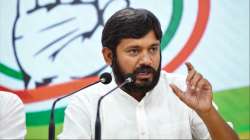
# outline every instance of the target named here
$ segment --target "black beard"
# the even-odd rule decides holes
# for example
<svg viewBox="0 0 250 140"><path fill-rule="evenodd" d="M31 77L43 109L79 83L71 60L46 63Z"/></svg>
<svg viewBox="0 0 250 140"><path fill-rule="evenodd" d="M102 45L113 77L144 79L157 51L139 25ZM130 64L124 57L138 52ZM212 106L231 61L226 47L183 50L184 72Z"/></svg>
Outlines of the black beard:
<svg viewBox="0 0 250 140"><path fill-rule="evenodd" d="M143 65L135 70L135 71L131 73L135 76L137 76L135 75L141 72L149 72L153 74L153 79L151 80L146 80L142 82L144 83L138 84L134 83L136 82L129 83L125 85L121 88L122 90L128 93L134 93L132 92L140 93L144 94L153 89L157 84L159 80L161 68L161 60L160 58L160 63L158 69L156 70L150 66L146 65ZM118 85L125 81L128 75L128 73L124 73L121 69L117 59L117 57L113 57L112 63L112 67L111 65L114 74L115 80Z"/></svg>

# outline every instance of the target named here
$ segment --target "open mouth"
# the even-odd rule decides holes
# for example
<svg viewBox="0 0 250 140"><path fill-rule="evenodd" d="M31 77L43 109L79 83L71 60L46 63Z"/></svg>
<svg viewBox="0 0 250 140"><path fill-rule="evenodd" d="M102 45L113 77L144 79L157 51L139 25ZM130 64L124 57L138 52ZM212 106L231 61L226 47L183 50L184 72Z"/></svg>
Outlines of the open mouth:
<svg viewBox="0 0 250 140"><path fill-rule="evenodd" d="M152 78L153 76L154 71L153 68L149 67L144 67L146 66L142 67L138 69L135 71L135 75L137 80L147 80Z"/></svg>
<svg viewBox="0 0 250 140"><path fill-rule="evenodd" d="M153 73L151 72L140 72L136 74L136 79L140 79L138 80L143 79L147 79L152 77L153 75Z"/></svg>

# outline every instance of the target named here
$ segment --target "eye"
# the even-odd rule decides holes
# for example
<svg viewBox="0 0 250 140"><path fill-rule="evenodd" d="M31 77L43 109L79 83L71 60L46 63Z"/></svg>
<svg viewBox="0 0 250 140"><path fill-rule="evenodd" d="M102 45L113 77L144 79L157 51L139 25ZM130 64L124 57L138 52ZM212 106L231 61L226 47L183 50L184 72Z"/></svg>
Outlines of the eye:
<svg viewBox="0 0 250 140"><path fill-rule="evenodd" d="M149 49L150 53L152 53L153 54L158 52L159 46L153 46Z"/></svg>
<svg viewBox="0 0 250 140"><path fill-rule="evenodd" d="M129 49L127 52L129 55L134 56L138 55L139 54L139 50L134 48L133 49Z"/></svg>

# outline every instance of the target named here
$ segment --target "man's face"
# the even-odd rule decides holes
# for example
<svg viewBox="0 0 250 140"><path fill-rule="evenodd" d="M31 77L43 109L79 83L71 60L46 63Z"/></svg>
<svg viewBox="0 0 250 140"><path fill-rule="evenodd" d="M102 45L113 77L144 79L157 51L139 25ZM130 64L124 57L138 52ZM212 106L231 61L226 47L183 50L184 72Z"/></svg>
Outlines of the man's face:
<svg viewBox="0 0 250 140"><path fill-rule="evenodd" d="M112 68L115 76L116 82L120 84L121 83L125 80L128 73L131 73L135 75L135 79L134 83L126 84L123 89L128 92L138 92L145 93L154 88L154 87L157 83L159 79L160 71L161 67L160 42L155 36L154 32L152 31L151 31L143 37L138 39L129 38L127 39L122 39L120 43L118 45L116 51L116 55L113 59L112 64Z"/></svg>

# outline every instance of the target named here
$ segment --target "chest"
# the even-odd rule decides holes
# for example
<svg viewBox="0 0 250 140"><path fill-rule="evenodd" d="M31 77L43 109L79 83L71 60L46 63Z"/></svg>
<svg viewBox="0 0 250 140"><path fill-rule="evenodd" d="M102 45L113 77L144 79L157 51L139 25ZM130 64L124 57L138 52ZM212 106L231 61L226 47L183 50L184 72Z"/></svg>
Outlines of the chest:
<svg viewBox="0 0 250 140"><path fill-rule="evenodd" d="M127 103L125 101L121 102L107 102L103 104L101 114L102 128L103 138L127 138L136 139L141 138L145 139L149 138L154 139L165 138L174 139L187 138L191 138L191 131L188 113L183 107L177 104L175 105L171 104L166 101L162 100L163 101L153 102L149 103L143 102L137 104Z"/></svg>

